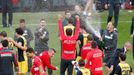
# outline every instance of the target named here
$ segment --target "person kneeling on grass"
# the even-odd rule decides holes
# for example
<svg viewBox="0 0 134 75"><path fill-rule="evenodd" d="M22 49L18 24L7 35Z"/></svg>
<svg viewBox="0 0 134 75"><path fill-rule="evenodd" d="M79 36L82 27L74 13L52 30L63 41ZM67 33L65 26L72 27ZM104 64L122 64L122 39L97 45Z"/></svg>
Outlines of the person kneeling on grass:
<svg viewBox="0 0 134 75"><path fill-rule="evenodd" d="M28 57L31 58L32 58L32 65L30 73L30 75L47 75L45 71L44 70L43 65L41 59L37 56L35 54L35 50L34 52L33 48L28 48L26 51Z"/></svg>

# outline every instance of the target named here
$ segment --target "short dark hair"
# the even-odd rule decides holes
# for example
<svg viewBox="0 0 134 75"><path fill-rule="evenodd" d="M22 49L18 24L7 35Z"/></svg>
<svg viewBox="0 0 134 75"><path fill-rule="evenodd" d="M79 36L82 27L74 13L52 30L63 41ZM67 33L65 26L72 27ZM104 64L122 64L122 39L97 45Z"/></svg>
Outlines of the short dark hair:
<svg viewBox="0 0 134 75"><path fill-rule="evenodd" d="M56 53L56 50L53 48L49 48L49 51L54 51L52 52Z"/></svg>
<svg viewBox="0 0 134 75"><path fill-rule="evenodd" d="M7 37L7 35L6 31L2 31L0 34L0 36Z"/></svg>
<svg viewBox="0 0 134 75"><path fill-rule="evenodd" d="M98 42L94 41L91 43L91 48L95 49L97 47L97 43Z"/></svg>
<svg viewBox="0 0 134 75"><path fill-rule="evenodd" d="M67 36L71 36L72 34L72 29L71 28L67 28L66 31Z"/></svg>
<svg viewBox="0 0 134 75"><path fill-rule="evenodd" d="M33 53L35 53L34 49L30 47L28 48L27 48L26 52Z"/></svg>
<svg viewBox="0 0 134 75"><path fill-rule="evenodd" d="M73 23L73 18L69 18L68 21L68 23L73 24L74 22Z"/></svg>
<svg viewBox="0 0 134 75"><path fill-rule="evenodd" d="M70 10L66 10L65 13L65 14L70 13Z"/></svg>
<svg viewBox="0 0 134 75"><path fill-rule="evenodd" d="M86 27L82 25L81 27L80 25L80 28L86 30Z"/></svg>
<svg viewBox="0 0 134 75"><path fill-rule="evenodd" d="M8 47L9 42L7 41L9 40L3 40L1 41L2 43L3 48L4 47Z"/></svg>
<svg viewBox="0 0 134 75"><path fill-rule="evenodd" d="M87 38L88 41L92 41L93 39L91 35L88 35Z"/></svg>
<svg viewBox="0 0 134 75"><path fill-rule="evenodd" d="M120 52L119 57L122 61L125 61L126 59L126 54L122 53L121 54Z"/></svg>
<svg viewBox="0 0 134 75"><path fill-rule="evenodd" d="M25 23L25 19L20 19L20 23Z"/></svg>
<svg viewBox="0 0 134 75"><path fill-rule="evenodd" d="M43 18L39 20L41 21L39 22L44 21L46 20Z"/></svg>
<svg viewBox="0 0 134 75"><path fill-rule="evenodd" d="M16 28L15 31L17 34L22 35L23 35L24 32L22 28Z"/></svg>
<svg viewBox="0 0 134 75"><path fill-rule="evenodd" d="M85 61L82 59L80 59L78 63L80 67L86 66L85 65Z"/></svg>

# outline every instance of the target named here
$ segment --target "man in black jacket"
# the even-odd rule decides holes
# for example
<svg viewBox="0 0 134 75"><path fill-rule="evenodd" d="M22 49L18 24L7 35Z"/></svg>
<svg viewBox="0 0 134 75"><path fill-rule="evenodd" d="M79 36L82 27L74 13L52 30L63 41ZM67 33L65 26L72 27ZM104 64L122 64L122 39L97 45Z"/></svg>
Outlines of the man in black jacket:
<svg viewBox="0 0 134 75"><path fill-rule="evenodd" d="M102 40L104 43L104 53L105 55L104 60L104 64L106 68L108 66L105 64L109 63L112 58L112 56L116 49L117 45L117 34L113 29L113 27L112 22L109 22L107 26L107 30L105 31L104 32L102 36Z"/></svg>
<svg viewBox="0 0 134 75"><path fill-rule="evenodd" d="M108 8L109 12L108 19L107 18L107 23L111 21L112 21L113 13L114 15L114 30L118 31L117 30L118 20L119 16L120 2L120 0L106 0L106 3L105 8Z"/></svg>
<svg viewBox="0 0 134 75"><path fill-rule="evenodd" d="M3 27L13 26L12 25L13 13L13 5L12 0L2 0L2 23ZM7 22L7 14L9 16L8 19L8 25Z"/></svg>

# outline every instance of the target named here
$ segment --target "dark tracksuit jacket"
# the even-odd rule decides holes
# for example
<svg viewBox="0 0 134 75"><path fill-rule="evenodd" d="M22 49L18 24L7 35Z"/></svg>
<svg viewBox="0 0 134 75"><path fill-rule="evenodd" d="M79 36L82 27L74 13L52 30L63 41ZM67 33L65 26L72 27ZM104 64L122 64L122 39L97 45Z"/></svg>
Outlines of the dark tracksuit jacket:
<svg viewBox="0 0 134 75"><path fill-rule="evenodd" d="M47 30L47 29L42 30L42 32L39 32L39 28L37 28L34 34L35 36L35 47L34 47L37 52L37 54L39 54L44 51L46 50L47 51L49 47L48 47L49 33ZM45 36L42 38L40 37Z"/></svg>
<svg viewBox="0 0 134 75"><path fill-rule="evenodd" d="M107 61L105 61L106 63L109 62L110 59L114 53L116 49L117 45L117 33L114 31L110 33L108 31L107 29L103 34L102 39L103 37L104 47L105 58L103 58ZM107 50L106 48L107 46Z"/></svg>
<svg viewBox="0 0 134 75"><path fill-rule="evenodd" d="M16 55L12 52L10 51L12 50L4 49L0 51L0 75L14 75L14 70L13 70L15 65L15 67L18 67L17 58L16 60ZM13 65L14 62L14 67Z"/></svg>

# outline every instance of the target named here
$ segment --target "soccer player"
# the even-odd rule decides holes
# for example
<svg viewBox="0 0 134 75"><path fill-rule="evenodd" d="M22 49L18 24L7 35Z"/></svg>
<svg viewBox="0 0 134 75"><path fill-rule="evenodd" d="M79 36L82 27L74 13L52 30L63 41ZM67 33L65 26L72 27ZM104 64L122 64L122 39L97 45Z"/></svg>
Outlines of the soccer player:
<svg viewBox="0 0 134 75"><path fill-rule="evenodd" d="M62 23L61 16L59 16L58 19L58 25L60 34L61 48L62 46L61 54L61 58L60 71L60 75L65 75L65 72L67 68L68 70L68 75L72 75L73 66L71 62L75 59L76 55L76 44L79 32L80 24L79 17L76 17L76 28L75 33L76 34L72 35L72 29L70 29L70 28L66 30L66 34L68 35L64 35L64 33L62 27Z"/></svg>
<svg viewBox="0 0 134 75"><path fill-rule="evenodd" d="M85 68L85 61L82 59L80 59L78 63L78 68L74 68L76 69L76 75L91 75L89 69Z"/></svg>
<svg viewBox="0 0 134 75"><path fill-rule="evenodd" d="M27 47L31 47L30 44L30 43L33 39L33 35L31 31L31 29L27 28L25 21L25 19L20 19L19 23L20 21L20 28L22 28L24 32L23 35L26 39L27 41ZM17 39L14 35L14 39L17 40Z"/></svg>
<svg viewBox="0 0 134 75"><path fill-rule="evenodd" d="M34 52L33 48L28 48L26 51L28 57L32 58L32 65L31 72L29 72L33 75L47 75L45 71L44 70L43 65L41 59L37 56L35 54L35 50Z"/></svg>
<svg viewBox="0 0 134 75"><path fill-rule="evenodd" d="M3 47L1 41L0 44L0 49L1 51Z"/></svg>
<svg viewBox="0 0 134 75"><path fill-rule="evenodd" d="M9 45L8 40L3 40L2 42L3 48L0 52L0 75L14 75L14 70L13 70L15 66L17 72L19 72L18 64L15 53L11 52L8 48L8 43Z"/></svg>
<svg viewBox="0 0 134 75"><path fill-rule="evenodd" d="M87 36L89 35L86 31L86 30L85 26L80 26L80 33L78 37L78 42L80 51L79 49L79 56L81 56L81 50L83 46L87 43Z"/></svg>
<svg viewBox="0 0 134 75"><path fill-rule="evenodd" d="M13 44L17 47L18 53L18 61L20 73L20 75L26 75L26 74L28 70L28 66L26 52L25 52L27 49L27 44L26 39L22 36L24 32L23 31L21 28L16 28L15 31L16 33L15 34L17 38L17 42L15 42L12 38L8 38L9 41L13 42Z"/></svg>
<svg viewBox="0 0 134 75"><path fill-rule="evenodd" d="M64 29L64 34L67 35L66 32L66 31L68 28L72 29L72 35L74 35L75 26L72 25L70 21L72 20L70 19L68 20L68 24L62 28L64 28L63 31Z"/></svg>
<svg viewBox="0 0 134 75"><path fill-rule="evenodd" d="M52 48L51 48L47 51L42 52L39 56L42 61L44 69L47 67L48 69L53 70L58 70L58 67L52 66L50 62L50 58L51 60L52 56L53 58L56 52L56 50ZM45 69L45 71L46 71L46 70Z"/></svg>
<svg viewBox="0 0 134 75"><path fill-rule="evenodd" d="M119 56L120 62L116 68L115 73L114 75L133 75L131 66L127 63L125 62L126 58L126 54L123 53L119 54Z"/></svg>
<svg viewBox="0 0 134 75"><path fill-rule="evenodd" d="M7 38L7 33L4 31L3 30L0 34L0 39L3 40ZM13 46L14 46L12 42L9 42L9 44L8 48L11 50L13 50Z"/></svg>
<svg viewBox="0 0 134 75"><path fill-rule="evenodd" d="M92 48L91 49L91 45L92 41L93 41L91 36L89 34L87 37L87 44L86 44L82 47L81 54L82 59L85 60L87 56L88 52L90 52Z"/></svg>
<svg viewBox="0 0 134 75"><path fill-rule="evenodd" d="M85 67L89 69L90 71L91 69L91 74L94 75L103 75L102 68L102 58L104 55L102 51L98 49L97 44L94 40L91 45L92 50L89 52L87 56L85 62L86 60L86 64ZM90 65L90 66L89 67L89 65Z"/></svg>

